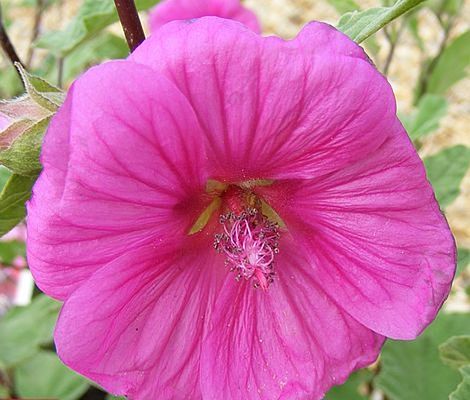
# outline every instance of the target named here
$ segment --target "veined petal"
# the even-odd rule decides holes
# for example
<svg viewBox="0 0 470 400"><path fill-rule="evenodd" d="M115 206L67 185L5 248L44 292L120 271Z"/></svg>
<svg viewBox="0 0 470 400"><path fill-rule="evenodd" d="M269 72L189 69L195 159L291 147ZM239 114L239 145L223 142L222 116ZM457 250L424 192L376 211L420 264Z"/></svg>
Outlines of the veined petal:
<svg viewBox="0 0 470 400"><path fill-rule="evenodd" d="M212 323L213 327L203 344L201 381L204 400L234 399L255 400L286 400L297 399L320 400L331 386L341 384L353 370L372 363L376 358L384 339L359 323L337 305L310 276L308 262L291 240L282 240L276 266L277 277L267 291L255 290L249 282L235 282L232 277L228 277L217 301Z"/></svg>
<svg viewBox="0 0 470 400"><path fill-rule="evenodd" d="M255 32L259 33L261 29L257 18L255 14L240 3L240 0L163 0L152 11L150 17L150 25L152 32L156 32L161 26L172 21L179 20L186 20L208 16L216 16L235 20L242 23Z"/></svg>
<svg viewBox="0 0 470 400"><path fill-rule="evenodd" d="M75 82L63 106L54 118L47 132L42 154L43 172L33 190L33 196L28 205L28 260L36 281L43 291L52 296L64 299L84 280L103 265L132 248L152 243L156 245L167 239L184 235L207 204L203 196L206 177L204 148L201 142L202 134L192 109L184 97L167 79L144 66L126 61L108 63L92 69Z"/></svg>
<svg viewBox="0 0 470 400"><path fill-rule="evenodd" d="M132 60L149 66L171 79L189 100L205 133L211 176L222 181L245 181L251 179L311 178L330 173L372 153L386 140L395 119L395 101L389 84L371 64L358 55L362 51L347 38L320 24L310 26L296 39L287 42L276 38L263 38L231 21L207 16L194 22L178 22L167 24L162 31L142 44L131 56ZM318 33L319 38L312 41L319 44L318 51L307 40ZM335 44L328 53L324 41L329 39Z"/></svg>
<svg viewBox="0 0 470 400"><path fill-rule="evenodd" d="M449 292L455 269L455 244L447 223L439 208L421 162L399 121L394 125L394 134L372 155L354 165L314 181L279 182L271 187L261 188L265 197L281 216L297 241L307 250L311 262L310 274L338 304L342 305L348 313L362 323L380 334L397 339L413 339L433 320Z"/></svg>
<svg viewBox="0 0 470 400"><path fill-rule="evenodd" d="M199 383L199 358L201 345L211 314L216 295L222 281L223 262L215 260L220 257L211 247L196 241L193 236L182 249L162 246L157 249L149 247L132 250L100 269L78 288L66 301L61 312L55 334L57 352L64 363L80 373L102 385L105 389L114 394L124 395L133 400L148 400L201 399Z"/></svg>

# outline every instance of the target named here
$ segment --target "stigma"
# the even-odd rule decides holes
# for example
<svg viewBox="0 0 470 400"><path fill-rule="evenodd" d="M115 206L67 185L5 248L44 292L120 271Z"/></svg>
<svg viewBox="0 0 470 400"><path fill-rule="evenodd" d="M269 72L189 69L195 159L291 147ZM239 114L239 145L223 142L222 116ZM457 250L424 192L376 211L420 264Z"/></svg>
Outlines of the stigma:
<svg viewBox="0 0 470 400"><path fill-rule="evenodd" d="M280 237L280 232L278 223L271 221L256 208L249 207L238 213L231 211L220 216L220 222L223 227L223 232L215 235L214 247L218 252L223 253L226 257L225 263L235 275L237 281L244 279L252 282L254 287L266 290L273 281L275 274L274 268L275 256L279 251L278 245Z"/></svg>

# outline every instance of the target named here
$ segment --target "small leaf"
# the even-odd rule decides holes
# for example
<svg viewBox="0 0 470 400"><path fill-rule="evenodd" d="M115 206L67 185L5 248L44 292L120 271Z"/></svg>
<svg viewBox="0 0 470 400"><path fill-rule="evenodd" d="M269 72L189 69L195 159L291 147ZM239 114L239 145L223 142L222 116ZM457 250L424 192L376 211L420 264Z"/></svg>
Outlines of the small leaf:
<svg viewBox="0 0 470 400"><path fill-rule="evenodd" d="M55 112L60 106L63 103L65 96L60 89L49 83L45 80L41 78L28 73L20 63L14 63L20 73L21 74L26 91L30 98L40 106L51 112Z"/></svg>
<svg viewBox="0 0 470 400"><path fill-rule="evenodd" d="M443 362L453 368L458 369L466 365L470 365L470 335L465 336L456 336L452 337L442 344L439 347L440 356Z"/></svg>
<svg viewBox="0 0 470 400"><path fill-rule="evenodd" d="M466 76L466 70L470 63L470 31L467 31L455 39L444 51L438 61L429 78L426 92L440 95L444 94L454 84Z"/></svg>
<svg viewBox="0 0 470 400"><path fill-rule="evenodd" d="M13 241L5 242L1 241L0 244L0 263L4 265L11 265L14 260L19 256L24 257L25 255L25 243L18 241Z"/></svg>
<svg viewBox="0 0 470 400"><path fill-rule="evenodd" d="M407 120L403 121L409 135L412 140L420 139L433 132L439 128L440 121L447 111L447 102L444 97L433 95L425 95L420 101L416 113Z"/></svg>
<svg viewBox="0 0 470 400"><path fill-rule="evenodd" d="M117 14L113 0L85 0L77 15L66 28L64 31L49 32L39 38L36 46L48 49L61 57L66 56L82 43L94 37L105 28L118 20ZM157 0L137 0L136 4L138 11L150 8L158 2Z"/></svg>
<svg viewBox="0 0 470 400"><path fill-rule="evenodd" d="M26 213L25 206L26 201L30 198L32 187L36 179L36 176L28 177L12 174L0 194L0 236L2 236L16 226L24 218Z"/></svg>
<svg viewBox="0 0 470 400"><path fill-rule="evenodd" d="M456 276L459 276L467 267L470 263L470 249L462 248L458 248L458 259Z"/></svg>
<svg viewBox="0 0 470 400"><path fill-rule="evenodd" d="M441 313L438 317L419 338L413 341L400 341L388 340L383 349L381 356L381 370L378 376L374 381L376 386L384 391L389 400L443 400L448 398L449 394L457 386L460 381L459 373L442 363L439 356L438 346L452 336L466 334L470 326L470 314L445 314Z"/></svg>
<svg viewBox="0 0 470 400"><path fill-rule="evenodd" d="M449 400L466 400L470 399L470 365L466 365L460 369L460 372L462 376L463 380L459 385L455 391L450 394Z"/></svg>
<svg viewBox="0 0 470 400"><path fill-rule="evenodd" d="M39 352L41 345L49 345L52 341L53 328L57 319L60 303L44 295L38 295L33 300L31 304L25 307L17 307L10 310L0 321L0 362L3 362L6 367L11 367Z"/></svg>
<svg viewBox="0 0 470 400"><path fill-rule="evenodd" d="M325 400L367 400L367 397L360 393L361 386L368 384L371 380L373 376L372 372L366 369L363 369L352 374L345 383L339 386L333 387L327 394Z"/></svg>
<svg viewBox="0 0 470 400"><path fill-rule="evenodd" d="M50 121L50 117L46 117L19 133L17 137L13 141L7 149L0 149L0 163L9 168L12 172L23 175L32 175L36 176L41 169L41 166L39 158L43 137Z"/></svg>
<svg viewBox="0 0 470 400"><path fill-rule="evenodd" d="M462 145L456 145L424 159L424 163L426 168L428 178L433 186L437 199L441 207L444 208L455 200L460 192L460 184L470 165L470 149Z"/></svg>
<svg viewBox="0 0 470 400"><path fill-rule="evenodd" d="M26 94L22 96L11 100L6 100L0 101L0 113L7 116L12 120L15 121L27 119L36 121L42 119L51 113L47 110L39 106Z"/></svg>
<svg viewBox="0 0 470 400"><path fill-rule="evenodd" d="M354 11L360 9L360 6L353 0L328 0L328 1L340 14L344 14L348 12Z"/></svg>
<svg viewBox="0 0 470 400"><path fill-rule="evenodd" d="M19 396L27 398L54 398L62 400L74 400L78 399L88 390L89 386L88 382L82 377L66 367L59 359L55 353L48 351L41 351L26 361L17 366L14 371L14 375L15 389Z"/></svg>
<svg viewBox="0 0 470 400"><path fill-rule="evenodd" d="M376 32L395 19L401 16L424 1L425 0L398 0L393 6L373 8L362 11L354 11L343 15L338 22L337 28L347 35L353 40L360 43Z"/></svg>

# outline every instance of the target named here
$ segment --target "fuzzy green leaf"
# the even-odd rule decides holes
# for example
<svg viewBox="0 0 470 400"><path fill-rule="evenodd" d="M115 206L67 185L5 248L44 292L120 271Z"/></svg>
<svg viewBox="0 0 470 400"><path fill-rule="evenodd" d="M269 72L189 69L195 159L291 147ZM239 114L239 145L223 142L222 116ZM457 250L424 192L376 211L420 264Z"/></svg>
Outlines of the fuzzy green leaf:
<svg viewBox="0 0 470 400"><path fill-rule="evenodd" d="M466 76L467 69L470 64L470 31L467 31L458 37L445 49L432 72L427 85L427 92L440 95L444 94L450 87Z"/></svg>
<svg viewBox="0 0 470 400"><path fill-rule="evenodd" d="M60 106L63 103L65 96L61 90L40 77L30 74L25 70L21 64L15 62L15 65L21 74L26 91L30 98L40 106L51 112L55 112Z"/></svg>
<svg viewBox="0 0 470 400"><path fill-rule="evenodd" d="M345 13L354 11L360 9L360 6L353 0L328 0L329 3L341 14L345 14Z"/></svg>
<svg viewBox="0 0 470 400"><path fill-rule="evenodd" d="M325 400L367 400L367 397L360 394L361 386L365 385L370 382L373 376L372 372L368 371L367 369L363 369L352 374L345 383L339 386L333 387L327 394Z"/></svg>
<svg viewBox="0 0 470 400"><path fill-rule="evenodd" d="M470 399L470 365L466 365L460 369L460 373L461 373L463 379L455 391L450 394L449 400L466 400Z"/></svg>
<svg viewBox="0 0 470 400"><path fill-rule="evenodd" d="M4 235L19 223L26 215L25 202L31 197L31 190L36 178L35 176L27 177L13 174L8 180L0 194L0 236Z"/></svg>
<svg viewBox="0 0 470 400"><path fill-rule="evenodd" d="M39 295L34 298L31 304L25 307L17 307L10 310L0 321L0 360L6 367L10 367L14 366L37 353L42 345L49 345L52 341L53 328L57 319L60 303L44 295Z"/></svg>
<svg viewBox="0 0 470 400"><path fill-rule="evenodd" d="M439 347L440 356L444 363L452 367L453 368L458 369L466 365L470 365L470 334L465 336L456 336L452 337L442 344Z"/></svg>
<svg viewBox="0 0 470 400"><path fill-rule="evenodd" d="M409 135L412 140L421 139L427 135L437 130L439 126L440 121L447 111L447 102L445 98L441 96L431 95L425 95L419 102L417 111L409 118L403 120L406 129Z"/></svg>
<svg viewBox="0 0 470 400"><path fill-rule="evenodd" d="M9 146L5 149L0 150L0 163L8 168L15 173L23 175L32 175L36 176L41 169L41 165L39 159L43 137L50 121L50 117L47 117L35 123L17 136Z"/></svg>
<svg viewBox="0 0 470 400"><path fill-rule="evenodd" d="M39 47L45 48L55 53L61 57L66 56L82 43L97 35L102 30L113 23L119 21L113 0L85 0L77 15L63 31L49 32L40 37L36 45ZM157 0L137 0L136 5L139 11L150 8L158 2Z"/></svg>
<svg viewBox="0 0 470 400"><path fill-rule="evenodd" d="M456 276L459 276L467 267L470 263L470 249L462 248L458 248L458 259Z"/></svg>
<svg viewBox="0 0 470 400"><path fill-rule="evenodd" d="M15 389L19 396L26 398L53 398L63 400L77 400L88 390L89 386L88 382L82 377L66 367L59 359L55 353L48 351L41 351L26 361L17 366L14 371Z"/></svg>
<svg viewBox="0 0 470 400"><path fill-rule="evenodd" d="M453 370L442 362L439 356L438 346L452 336L466 334L470 326L470 314L441 314L427 330L417 339L413 341L397 341L389 340L383 348L381 358L381 372L375 380L376 386L383 390L390 400L442 400L447 399L449 395L455 388L461 380L458 371Z"/></svg>
<svg viewBox="0 0 470 400"><path fill-rule="evenodd" d="M425 0L398 0L393 6L373 8L362 11L355 11L344 14L340 19L338 23L337 28L349 36L353 40L360 43L379 30L392 21L404 14L424 1Z"/></svg>
<svg viewBox="0 0 470 400"><path fill-rule="evenodd" d="M424 159L424 163L426 168L428 178L433 186L437 199L442 208L444 208L454 201L460 192L460 184L470 165L470 149L462 145L456 145Z"/></svg>

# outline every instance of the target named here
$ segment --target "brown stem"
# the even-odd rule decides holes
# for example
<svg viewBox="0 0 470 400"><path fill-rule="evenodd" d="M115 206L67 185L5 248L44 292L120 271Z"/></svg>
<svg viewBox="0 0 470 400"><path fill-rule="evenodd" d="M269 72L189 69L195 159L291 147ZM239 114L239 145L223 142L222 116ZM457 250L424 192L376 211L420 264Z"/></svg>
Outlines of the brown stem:
<svg viewBox="0 0 470 400"><path fill-rule="evenodd" d="M422 74L421 78L418 84L418 88L415 97L414 102L415 106L426 93L428 88L429 79L443 53L446 48L450 35L453 25L454 19L450 17L444 27L444 33L443 38L440 44L437 54L430 62L424 70Z"/></svg>
<svg viewBox="0 0 470 400"><path fill-rule="evenodd" d="M145 39L145 35L143 29L135 4L133 0L114 0L115 4L123 29L127 42L131 52L135 50Z"/></svg>
<svg viewBox="0 0 470 400"><path fill-rule="evenodd" d="M386 75L388 74L391 63L395 54L396 47L398 43L400 37L403 32L405 27L406 27L406 20L405 20L400 27L393 38L391 34L390 34L387 28L384 28L385 37L386 36L390 46L389 48L389 52L383 68L383 74Z"/></svg>
<svg viewBox="0 0 470 400"><path fill-rule="evenodd" d="M12 63L14 65L15 61L23 65L15 49L12 44L3 24L2 14L1 7L1 3L0 6L0 43L1 47L5 53Z"/></svg>
<svg viewBox="0 0 470 400"><path fill-rule="evenodd" d="M45 0L37 0L34 18L34 23L30 41L30 47L29 47L26 59L26 65L30 68L34 55L35 49L33 45L39 34L41 25L43 12L45 8Z"/></svg>

